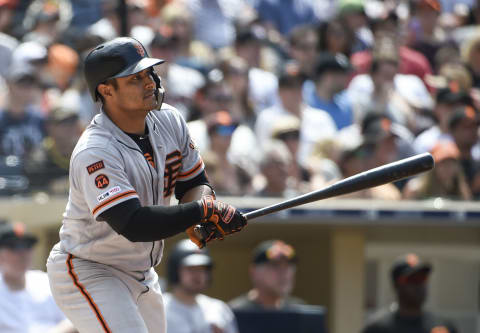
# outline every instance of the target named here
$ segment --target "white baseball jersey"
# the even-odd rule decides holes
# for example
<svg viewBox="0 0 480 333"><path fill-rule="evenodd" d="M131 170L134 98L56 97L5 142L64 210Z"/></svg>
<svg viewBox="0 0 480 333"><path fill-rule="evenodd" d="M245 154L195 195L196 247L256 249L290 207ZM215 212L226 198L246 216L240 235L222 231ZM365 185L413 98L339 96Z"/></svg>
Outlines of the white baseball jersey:
<svg viewBox="0 0 480 333"><path fill-rule="evenodd" d="M125 271L146 271L160 262L163 249L163 240L152 242L132 242L117 233L105 222L98 221L97 217L106 210L120 203L133 198L138 198L142 206L153 205L168 205L177 180L185 181L193 178L203 171L204 165L197 150L191 141L185 121L178 111L168 104L163 104L162 109L151 112L145 117L154 156L147 161L137 144L102 112L95 117L80 138L72 154L70 165L70 187L69 198L60 232L60 242L55 246L57 250L85 259L109 265Z"/></svg>
<svg viewBox="0 0 480 333"><path fill-rule="evenodd" d="M211 333L215 332L230 333L237 333L238 330L234 314L227 304L220 300L202 294L196 295L196 304L192 305L187 305L179 301L170 293L164 294L167 323L167 333Z"/></svg>
<svg viewBox="0 0 480 333"><path fill-rule="evenodd" d="M10 290L3 278L3 274L0 274L0 297L2 301L0 303L0 332L5 333L43 333L48 331L59 324L65 317L56 304L50 292L47 275L44 271L28 270L25 277L26 283L25 288L21 290Z"/></svg>

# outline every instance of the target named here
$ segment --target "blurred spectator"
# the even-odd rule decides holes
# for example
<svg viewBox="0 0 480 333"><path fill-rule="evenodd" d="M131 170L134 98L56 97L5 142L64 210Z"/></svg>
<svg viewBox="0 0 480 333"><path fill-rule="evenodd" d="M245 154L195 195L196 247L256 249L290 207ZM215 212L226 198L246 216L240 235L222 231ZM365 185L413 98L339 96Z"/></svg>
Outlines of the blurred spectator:
<svg viewBox="0 0 480 333"><path fill-rule="evenodd" d="M468 184L472 184L477 175L480 171L480 161L474 159L472 153L472 149L480 140L479 132L480 124L480 118L478 113L471 105L454 110L449 119L449 129L453 139L460 152L459 158Z"/></svg>
<svg viewBox="0 0 480 333"><path fill-rule="evenodd" d="M79 62L79 56L75 50L68 46L63 44L54 44L49 47L48 56L48 61L46 65L46 73L43 79L49 87L62 92L69 88L76 73L77 73Z"/></svg>
<svg viewBox="0 0 480 333"><path fill-rule="evenodd" d="M248 74L249 68L247 63L244 59L237 56L229 57L220 61L219 67L225 75L225 80L232 89L233 101L232 114L242 122L252 128L253 128L257 115L249 88L249 81Z"/></svg>
<svg viewBox="0 0 480 333"><path fill-rule="evenodd" d="M263 145L262 153L259 165L260 173L254 180L254 186L257 190L253 195L265 197L291 197L298 194L294 183L292 184L293 179L289 175L289 169L292 162L293 158L288 148L285 143L279 140L271 140Z"/></svg>
<svg viewBox="0 0 480 333"><path fill-rule="evenodd" d="M456 81L452 81L444 88L438 89L436 95L436 102L433 110L433 114L436 124L418 135L415 139L413 145L418 153L428 152L432 149L436 142L443 140L452 140L449 128L449 119L453 110L465 106L472 105L473 101L468 92L460 90L458 83Z"/></svg>
<svg viewBox="0 0 480 333"><path fill-rule="evenodd" d="M311 78L314 73L314 66L318 48L319 46L319 36L314 25L299 25L290 32L288 40L288 55L294 62L300 66L300 73L306 77Z"/></svg>
<svg viewBox="0 0 480 333"><path fill-rule="evenodd" d="M25 162L25 172L29 179L30 190L35 191L46 191L53 194L68 194L68 177L70 156L82 132L83 127L78 114L73 110L59 106L49 112L46 122L46 136L41 143L28 157Z"/></svg>
<svg viewBox="0 0 480 333"><path fill-rule="evenodd" d="M300 120L300 145L298 150L298 154L293 157L301 164L305 165L315 143L321 140L333 137L337 131L337 127L332 118L327 112L307 105L304 100L302 94L303 76L299 70L299 66L292 63L286 65L279 77L279 88L278 90L279 100L275 105L260 112L255 123L255 132L260 144L263 144L272 137L272 130L276 122L279 117L288 115L296 117Z"/></svg>
<svg viewBox="0 0 480 333"><path fill-rule="evenodd" d="M149 46L152 56L166 61L155 69L162 79L162 84L169 92L165 97L165 102L175 106L178 110L182 112L183 116L187 119L191 118L190 111L192 106L195 93L205 84L205 80L200 72L192 68L175 63L175 48L178 41L172 36L166 36L161 33L156 33Z"/></svg>
<svg viewBox="0 0 480 333"><path fill-rule="evenodd" d="M34 333L71 333L76 332L55 303L50 291L48 279L45 272L37 270L30 270L33 254L33 247L38 239L32 234L26 231L24 225L18 222L13 224L3 221L0 225L0 293L1 297L0 306L0 332L5 333L29 332Z"/></svg>
<svg viewBox="0 0 480 333"><path fill-rule="evenodd" d="M255 1L249 1L254 4L254 8L257 12L259 21L270 30L271 29L278 31L281 35L286 36L297 26L303 24L312 24L320 21L320 14L327 20L331 14L332 16L334 1L328 1L320 2L313 0L259 0Z"/></svg>
<svg viewBox="0 0 480 333"><path fill-rule="evenodd" d="M231 144L232 136L238 125L226 111L219 111L206 118L207 130L210 141L210 150L205 152L208 168L207 172L211 183L215 187L215 192L219 195L242 195L247 193L250 183L250 175L240 166L231 162L228 155L228 151Z"/></svg>
<svg viewBox="0 0 480 333"><path fill-rule="evenodd" d="M277 100L278 79L274 74L262 68L261 59L261 51L267 40L266 32L264 28L258 25L251 25L253 26L241 27L237 32L234 47L235 54L244 59L248 63L249 94L253 103L254 110L258 112L274 104Z"/></svg>
<svg viewBox="0 0 480 333"><path fill-rule="evenodd" d="M341 23L346 26L346 28L354 33L354 39L349 47L352 52L360 51L371 48L373 41L373 35L367 24L367 16L365 12L365 0L340 0L338 7L338 16ZM345 55L350 56L350 53L345 53Z"/></svg>
<svg viewBox="0 0 480 333"><path fill-rule="evenodd" d="M251 12L251 6L244 0L183 0L192 14L195 39L205 43L214 49L218 49L232 45L235 40L235 22L240 19L241 15Z"/></svg>
<svg viewBox="0 0 480 333"><path fill-rule="evenodd" d="M347 57L341 54L333 54L323 53L317 58L315 67L313 80L308 80L304 83L303 92L304 99L309 106L326 111L333 119L338 129L351 125L354 121L351 103L348 96L344 90L347 87L349 74L352 69Z"/></svg>
<svg viewBox="0 0 480 333"><path fill-rule="evenodd" d="M376 167L385 164L414 155L414 150L412 144L413 140L413 136L409 130L400 124L393 122L392 119L385 115L372 112L368 114L363 120L361 126L361 134L365 143L372 145L373 151L373 158L368 159L370 164L368 168Z"/></svg>
<svg viewBox="0 0 480 333"><path fill-rule="evenodd" d="M46 46L50 45L59 40L61 33L65 30L69 23L68 21L70 16L69 13L65 12L65 4L61 7L59 1L39 0L33 0L28 7L23 20L23 28L25 33L22 39L24 42L31 41L39 42Z"/></svg>
<svg viewBox="0 0 480 333"><path fill-rule="evenodd" d="M350 83L348 89L348 93L353 104L356 121L361 121L365 116L366 112L373 111L386 114L394 121L408 127L415 127L415 114L417 109L431 109L433 106L433 101L428 91L422 81L417 77L413 75L398 74L398 56L395 48L389 39L385 39L378 43L374 52L373 60L368 74L361 74L354 77Z"/></svg>
<svg viewBox="0 0 480 333"><path fill-rule="evenodd" d="M298 156L299 154L300 138L301 124L299 119L292 115L284 115L277 118L274 123L272 128L271 139L279 140L285 143L292 156ZM297 158L293 158L292 162L289 166L289 176L292 181L292 185L298 192L303 193L309 192L310 190L309 182L311 178L311 172L307 167L302 165Z"/></svg>
<svg viewBox="0 0 480 333"><path fill-rule="evenodd" d="M480 89L480 36L477 34L471 38L465 41L462 45L461 54L463 62L467 65L471 73L473 80L473 86Z"/></svg>
<svg viewBox="0 0 480 333"><path fill-rule="evenodd" d="M297 256L293 247L281 240L268 240L262 242L254 249L252 259L249 268L249 274L252 285L252 289L245 294L238 297L232 300L228 303L233 310L287 310L295 307L296 305L305 304L304 301L291 295L295 282Z"/></svg>
<svg viewBox="0 0 480 333"><path fill-rule="evenodd" d="M400 20L394 10L387 10L384 15L371 20L370 27L374 36L375 44L386 38L391 40L393 45L397 49L398 59L398 73L415 75L424 81L427 74L432 74L432 69L428 61L423 54L410 48L403 44ZM351 61L355 69L356 73L360 74L369 72L373 57L371 49L354 53L351 57Z"/></svg>
<svg viewBox="0 0 480 333"><path fill-rule="evenodd" d="M232 112L234 105L234 100L232 88L225 80L223 73L218 69L212 69L207 76L205 85L196 92L194 99L194 108L190 119L196 119L188 122L190 133L192 137L195 141L200 151L208 150L210 146L206 122L206 118L210 115L218 111L227 111L235 121L240 122ZM229 154L231 161L240 165L250 164L252 160L257 162L259 151L256 146L257 140L252 130L245 123L240 123L233 134Z"/></svg>
<svg viewBox="0 0 480 333"><path fill-rule="evenodd" d="M432 266L428 263L421 262L416 254L410 253L397 258L391 268L391 275L393 286L395 290L396 302L389 306L389 308L381 311L368 320L366 326L362 329L362 333L385 333L394 332L425 333L441 332L448 333L455 333L458 331L451 322L423 309L424 304L427 297L427 286Z"/></svg>
<svg viewBox="0 0 480 333"><path fill-rule="evenodd" d="M14 19L16 9L20 1L21 0L0 0L0 32L5 33L12 36L16 36L13 32L16 23Z"/></svg>
<svg viewBox="0 0 480 333"><path fill-rule="evenodd" d="M238 332L234 315L228 306L222 301L203 294L208 288L212 282L213 261L209 254L207 249L200 249L187 238L178 242L169 255L167 265L167 273L168 281L171 291L164 294L168 333L196 332L201 333L234 333Z"/></svg>
<svg viewBox="0 0 480 333"><path fill-rule="evenodd" d="M8 90L7 103L0 112L0 155L14 155L23 158L27 155L37 146L41 143L45 133L44 124L44 120L41 109L38 105L38 100L41 92L37 78L33 68L27 65L11 67L7 78Z"/></svg>
<svg viewBox="0 0 480 333"><path fill-rule="evenodd" d="M149 31L151 23L151 19L147 12L146 2L142 0L128 0L124 1L112 0L102 0L102 18L97 21L93 24L89 26L85 32L92 35L100 37L105 41L110 40L121 35L126 35L134 37L144 44L148 44L146 40L143 39L146 33L148 39L153 34ZM141 30L141 34L137 32Z"/></svg>
<svg viewBox="0 0 480 333"><path fill-rule="evenodd" d="M355 39L355 33L346 25L340 19L336 18L331 20L326 21L320 24L318 29L319 37L319 48L320 52L327 52L333 54L339 53L343 54L348 57L353 53L352 49L354 45Z"/></svg>
<svg viewBox="0 0 480 333"><path fill-rule="evenodd" d="M103 14L102 9L102 2L97 0L78 0L76 1L71 1L72 11L72 17L70 23L70 27L74 29L74 31L78 32L82 31L83 32L91 25L100 20Z"/></svg>
<svg viewBox="0 0 480 333"><path fill-rule="evenodd" d="M439 197L457 200L470 200L472 197L470 189L465 177L460 161L460 152L455 144L449 141L439 141L433 148L431 152L435 162L435 168L429 172L409 180L403 190L403 197L406 199L426 199Z"/></svg>
<svg viewBox="0 0 480 333"><path fill-rule="evenodd" d="M345 147L339 155L337 164L342 174L343 178L354 176L371 168L371 164L370 160L374 158L374 145L370 142L362 142L355 146ZM342 198L378 199L379 200L401 200L401 194L398 188L392 183L382 185L370 188L361 191L357 191L347 195L343 195ZM386 143L391 139L385 138Z"/></svg>
<svg viewBox="0 0 480 333"><path fill-rule="evenodd" d="M414 49L426 56L432 67L435 65L435 57L436 53L446 40L446 36L440 25L438 22L441 12L441 3L437 0L412 0L410 3L410 21L408 25L408 30L407 45L411 46Z"/></svg>
<svg viewBox="0 0 480 333"><path fill-rule="evenodd" d="M174 41L174 43L170 43L169 48L173 56L175 62L181 65L194 68L200 71L205 72L214 65L215 55L210 47L205 43L195 39L192 14L183 2L175 1L171 1L162 8L160 15L160 21L162 24L160 28L161 33Z"/></svg>

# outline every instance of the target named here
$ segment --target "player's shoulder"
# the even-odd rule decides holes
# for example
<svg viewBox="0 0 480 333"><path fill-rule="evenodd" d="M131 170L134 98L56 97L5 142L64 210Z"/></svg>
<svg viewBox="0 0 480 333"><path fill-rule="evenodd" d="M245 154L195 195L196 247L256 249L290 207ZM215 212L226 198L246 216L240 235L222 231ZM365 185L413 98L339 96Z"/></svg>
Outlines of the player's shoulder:
<svg viewBox="0 0 480 333"><path fill-rule="evenodd" d="M390 327L393 323L394 316L392 310L389 308L384 308L375 312L368 318L365 326L361 333L368 333L381 332Z"/></svg>
<svg viewBox="0 0 480 333"><path fill-rule="evenodd" d="M161 126L167 126L167 128L172 129L185 126L185 120L182 114L174 106L164 103L163 102L161 109L150 112L147 117L151 119L154 123L158 124Z"/></svg>
<svg viewBox="0 0 480 333"><path fill-rule="evenodd" d="M224 310L226 309L230 310L230 309L227 304L223 301L219 299L215 298L202 294L197 294L196 299L197 303L202 307L208 309L216 309L216 311Z"/></svg>

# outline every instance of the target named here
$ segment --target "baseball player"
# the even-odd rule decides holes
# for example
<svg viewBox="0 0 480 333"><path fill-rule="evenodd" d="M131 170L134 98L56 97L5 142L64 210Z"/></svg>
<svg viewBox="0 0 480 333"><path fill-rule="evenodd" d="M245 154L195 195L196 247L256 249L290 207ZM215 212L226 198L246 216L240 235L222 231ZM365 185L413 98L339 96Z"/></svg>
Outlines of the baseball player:
<svg viewBox="0 0 480 333"><path fill-rule="evenodd" d="M70 192L60 232L60 242L53 247L47 262L47 270L53 295L60 308L80 332L130 332L141 333L166 331L163 299L154 267L160 262L164 245L163 239L186 231L192 241L200 247L211 241L241 230L247 224L244 216L233 207L216 200L204 171L204 164L190 137L184 120L176 109L163 103L164 90L153 66L161 64L163 60L149 57L143 45L133 38L120 37L99 45L88 54L84 63L84 73L92 98L102 102L102 112L96 115L79 140L70 160ZM178 205L169 206L172 194L180 201Z"/></svg>
<svg viewBox="0 0 480 333"><path fill-rule="evenodd" d="M203 294L212 283L212 272L214 264L213 260L206 248L199 249L188 239L183 239L175 244L167 259L167 278L170 291L164 294L168 333L239 333L234 314L227 304L221 300Z"/></svg>

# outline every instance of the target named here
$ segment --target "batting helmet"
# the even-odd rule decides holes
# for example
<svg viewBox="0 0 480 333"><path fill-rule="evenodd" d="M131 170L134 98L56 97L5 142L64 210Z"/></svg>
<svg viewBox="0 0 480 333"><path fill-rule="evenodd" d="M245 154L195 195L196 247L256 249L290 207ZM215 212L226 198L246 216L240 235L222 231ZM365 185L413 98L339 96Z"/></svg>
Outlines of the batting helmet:
<svg viewBox="0 0 480 333"><path fill-rule="evenodd" d="M98 85L112 78L119 78L134 74L164 62L164 60L155 58L150 58L145 48L138 40L128 37L119 37L101 44L91 51L87 56L84 63L84 72L86 81L91 95L94 101L98 101L98 93L97 89ZM157 90L163 90L161 86L160 79L152 69L152 74L157 86Z"/></svg>
<svg viewBox="0 0 480 333"><path fill-rule="evenodd" d="M211 269L213 266L213 261L208 252L207 248L200 249L192 242L188 239L185 239L178 242L170 254L168 258L167 267L167 279L169 284L173 285L179 282L179 278L178 271L181 266L206 266Z"/></svg>

